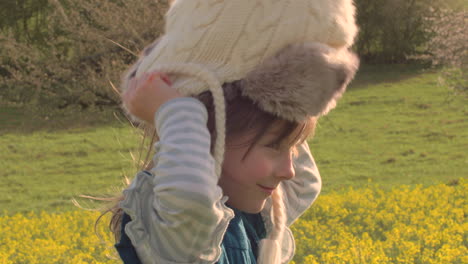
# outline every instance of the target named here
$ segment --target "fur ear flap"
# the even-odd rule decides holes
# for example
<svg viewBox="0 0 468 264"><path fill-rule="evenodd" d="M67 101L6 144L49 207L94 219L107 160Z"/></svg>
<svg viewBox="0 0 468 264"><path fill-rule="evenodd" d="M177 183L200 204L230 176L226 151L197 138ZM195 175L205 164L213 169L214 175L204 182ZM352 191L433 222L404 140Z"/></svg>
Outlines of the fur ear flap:
<svg viewBox="0 0 468 264"><path fill-rule="evenodd" d="M267 59L247 75L241 82L242 94L254 100L264 110L291 121L302 121L309 116L323 116L336 106L336 102L343 94L348 84L353 78L359 66L359 60L355 54L345 49L338 50L319 43L294 44L285 48L272 57Z"/></svg>

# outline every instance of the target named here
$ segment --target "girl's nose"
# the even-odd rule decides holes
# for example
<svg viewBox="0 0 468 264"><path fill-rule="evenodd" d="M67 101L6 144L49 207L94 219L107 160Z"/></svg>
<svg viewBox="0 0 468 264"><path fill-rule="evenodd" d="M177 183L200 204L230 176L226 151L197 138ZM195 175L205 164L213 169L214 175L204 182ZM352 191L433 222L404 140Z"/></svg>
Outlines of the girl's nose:
<svg viewBox="0 0 468 264"><path fill-rule="evenodd" d="M286 152L278 163L277 171L276 172L277 177L282 178L282 180L288 180L292 179L295 175L295 171L293 161L293 154L291 153L286 154Z"/></svg>

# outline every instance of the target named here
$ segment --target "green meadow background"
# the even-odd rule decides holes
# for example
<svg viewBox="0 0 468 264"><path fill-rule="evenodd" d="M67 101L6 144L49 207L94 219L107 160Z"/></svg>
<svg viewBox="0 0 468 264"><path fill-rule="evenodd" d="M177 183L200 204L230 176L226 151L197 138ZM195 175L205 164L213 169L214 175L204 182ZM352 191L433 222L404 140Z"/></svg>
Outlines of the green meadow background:
<svg viewBox="0 0 468 264"><path fill-rule="evenodd" d="M364 65L335 110L319 121L315 137L308 141L323 180L322 194L311 208L293 227L297 245L295 263L468 263L467 221L468 207L466 201L468 166L468 126L466 97L438 85L438 71L417 65ZM0 187L0 249L0 263L119 263L112 248L113 242L107 228L108 217L99 225L98 234L104 237L100 240L94 233L94 222L99 214L88 212L73 205L71 200L75 198L85 206L95 208L102 205L77 197L81 195L103 196L120 194L125 176L132 177L136 171L130 152L137 156L140 137L118 111L63 113L52 117L45 113L28 111L11 105L0 107L0 176L2 180Z"/></svg>
<svg viewBox="0 0 468 264"><path fill-rule="evenodd" d="M357 188L372 185L388 190L397 185L414 185L455 184L459 179L468 177L467 155L468 143L468 126L466 97L458 95L438 85L436 72L412 65L363 66L336 109L319 121L315 137L309 140L309 145L321 173L323 184L323 194L352 187ZM122 188L123 176L132 177L135 172L130 152L137 156L140 136L119 113L68 113L63 116L51 118L46 115L33 114L14 107L2 107L0 118L0 176L2 180L0 187L0 206L7 214L34 211L59 211L76 209L69 200L81 194L94 195L112 194Z"/></svg>

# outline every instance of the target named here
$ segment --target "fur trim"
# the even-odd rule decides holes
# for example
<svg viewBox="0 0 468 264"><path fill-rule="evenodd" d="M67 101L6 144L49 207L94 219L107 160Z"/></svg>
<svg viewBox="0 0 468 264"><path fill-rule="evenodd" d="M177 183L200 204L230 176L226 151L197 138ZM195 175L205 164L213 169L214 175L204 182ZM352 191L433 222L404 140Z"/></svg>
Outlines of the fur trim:
<svg viewBox="0 0 468 264"><path fill-rule="evenodd" d="M309 116L323 116L336 106L336 102L343 94L348 84L353 78L359 66L359 60L355 54L345 49L338 50L318 43L289 45L272 57L267 59L247 75L241 82L242 94L251 98L264 110L291 121L302 121Z"/></svg>

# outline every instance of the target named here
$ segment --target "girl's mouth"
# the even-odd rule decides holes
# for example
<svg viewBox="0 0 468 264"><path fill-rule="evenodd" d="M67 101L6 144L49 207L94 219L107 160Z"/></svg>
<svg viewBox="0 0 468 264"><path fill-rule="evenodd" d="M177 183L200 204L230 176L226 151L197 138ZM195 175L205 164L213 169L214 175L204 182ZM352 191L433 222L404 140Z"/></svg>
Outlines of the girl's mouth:
<svg viewBox="0 0 468 264"><path fill-rule="evenodd" d="M276 188L269 188L258 184L258 185L262 190L264 192L270 195L272 194L275 189Z"/></svg>

